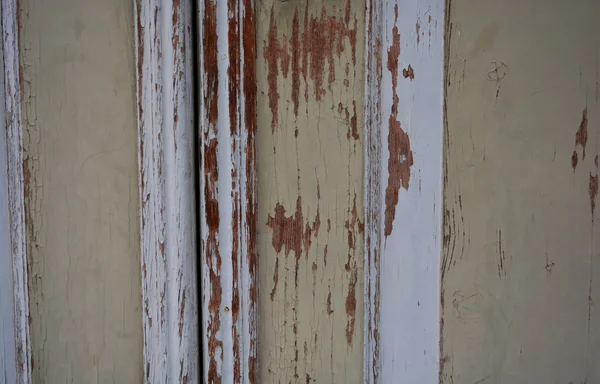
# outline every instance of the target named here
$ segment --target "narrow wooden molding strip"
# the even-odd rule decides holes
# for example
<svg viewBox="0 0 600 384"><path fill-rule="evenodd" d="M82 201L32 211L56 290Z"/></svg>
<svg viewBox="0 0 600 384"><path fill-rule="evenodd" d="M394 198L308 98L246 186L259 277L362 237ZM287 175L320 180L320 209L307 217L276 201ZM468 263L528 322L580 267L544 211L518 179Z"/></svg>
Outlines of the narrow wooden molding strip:
<svg viewBox="0 0 600 384"><path fill-rule="evenodd" d="M257 370L257 329L258 305L256 235L255 138L256 127L255 32L254 3L250 0L203 0L199 6L199 78L201 91L199 96L200 140L200 187L201 269L203 359L203 383L258 383Z"/></svg>
<svg viewBox="0 0 600 384"><path fill-rule="evenodd" d="M4 119L6 130L6 154L8 174L8 207L10 219L10 243L12 267L14 342L16 365L16 383L29 383L31 378L31 347L29 329L29 315L27 265L27 253L24 196L28 187L28 178L24 171L24 161L22 139L23 135L21 120L21 88L19 44L18 2L14 0L2 0L2 22L4 73L4 90L5 114ZM11 345L13 340L4 341Z"/></svg>
<svg viewBox="0 0 600 384"><path fill-rule="evenodd" d="M192 41L192 9L190 1L135 0L135 19L137 78L137 114L139 134L139 193L141 212L141 253L143 312L144 377L147 382L199 382L199 355L197 281L196 215L194 185L194 131L192 58L194 49Z"/></svg>
<svg viewBox="0 0 600 384"><path fill-rule="evenodd" d="M365 165L365 383L394 383L398 381L426 383L436 382L439 375L440 277L442 207L442 172L444 40L445 5L443 0L398 0L387 2L367 0L366 30Z"/></svg>

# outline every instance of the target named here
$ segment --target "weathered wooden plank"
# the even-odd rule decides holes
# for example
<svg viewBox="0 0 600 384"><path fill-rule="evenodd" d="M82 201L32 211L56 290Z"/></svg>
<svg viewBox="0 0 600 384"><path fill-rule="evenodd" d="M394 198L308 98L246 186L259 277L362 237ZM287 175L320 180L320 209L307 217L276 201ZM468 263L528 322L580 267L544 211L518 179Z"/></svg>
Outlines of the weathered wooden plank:
<svg viewBox="0 0 600 384"><path fill-rule="evenodd" d="M29 314L27 265L24 197L25 185L23 158L23 134L21 122L21 93L18 30L18 9L16 0L2 0L2 19L4 86L4 121L6 125L6 149L7 183L10 238L10 259L3 266L11 266L8 270L12 272L11 283L12 287L13 323L13 340L6 336L3 343L6 349L14 347L15 369L15 375L12 382L21 383L29 383L31 376L31 345L28 318Z"/></svg>
<svg viewBox="0 0 600 384"><path fill-rule="evenodd" d="M199 5L199 71L200 93L199 97L200 141L199 157L200 165L201 288L202 296L203 378L206 383L258 383L257 360L257 306L258 288L256 284L257 259L256 246L255 147L256 118L255 109L256 97L255 64L256 59L254 6L252 0L204 0Z"/></svg>
<svg viewBox="0 0 600 384"><path fill-rule="evenodd" d="M2 1L3 38L1 44L2 69L4 74L1 79L0 98L0 120L3 124L4 133L0 135L0 340L0 381L19 383L28 382L30 369L29 364L29 331L27 321L28 314L26 256L24 252L23 187L22 151L19 112L20 103L18 82L18 44L15 33L16 21L16 7L12 1Z"/></svg>
<svg viewBox="0 0 600 384"><path fill-rule="evenodd" d="M364 301L364 384L377 384L381 382L381 368L380 351L381 347L380 320L381 291L380 270L381 265L380 258L382 243L382 223L381 219L382 195L381 183L382 151L383 144L381 136L382 122L381 104L382 94L382 86L381 81L383 68L382 63L383 51L382 44L384 28L383 2L376 0L366 0L365 25L365 98L364 102L365 116L364 171L364 199L365 223L364 244L365 248L364 261L364 284L365 288Z"/></svg>
<svg viewBox="0 0 600 384"><path fill-rule="evenodd" d="M192 39L192 7L190 1L170 1L136 0L135 5L136 55L137 63L137 106L139 137L139 145L141 220L141 233L144 346L144 381L149 382L197 382L200 376L198 362L199 347L196 266L196 232L194 162L194 123L192 61L194 47Z"/></svg>
<svg viewBox="0 0 600 384"><path fill-rule="evenodd" d="M0 79L0 120L3 130L0 134L0 383L17 383L17 372L15 336L14 309L12 258L9 201L7 151L7 134L5 114L5 100L6 92L4 75ZM0 42L0 56L2 60L0 64L0 70L4 71L3 38Z"/></svg>
<svg viewBox="0 0 600 384"><path fill-rule="evenodd" d="M449 38L447 85L447 123L444 144L444 214L442 383L595 383L600 381L600 319L598 315L599 289L597 184L600 116L598 51L600 47L599 3L582 0L566 2L506 2L453 0L446 30Z"/></svg>
<svg viewBox="0 0 600 384"><path fill-rule="evenodd" d="M259 246L261 260L260 281L260 366L261 382L334 382L357 383L362 381L363 331L363 146L364 48L364 0L334 1L260 1L257 20L258 152L259 210L258 214Z"/></svg>
<svg viewBox="0 0 600 384"><path fill-rule="evenodd" d="M435 382L438 378L439 334L439 272L441 245L443 49L444 4L442 0L413 1L398 0L384 3L369 0L367 10L367 51L366 124L369 140L365 148L366 258L365 262L366 302L365 381L370 383L403 381L410 382Z"/></svg>

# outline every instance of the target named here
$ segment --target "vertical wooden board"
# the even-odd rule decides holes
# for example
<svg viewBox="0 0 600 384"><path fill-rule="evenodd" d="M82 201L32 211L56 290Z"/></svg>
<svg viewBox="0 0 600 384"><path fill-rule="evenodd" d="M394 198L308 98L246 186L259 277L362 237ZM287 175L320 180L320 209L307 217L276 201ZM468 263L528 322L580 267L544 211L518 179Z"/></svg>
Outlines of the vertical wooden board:
<svg viewBox="0 0 600 384"><path fill-rule="evenodd" d="M143 337L143 362L144 382L197 382L199 378L199 355L197 283L196 223L194 161L194 124L192 59L194 50L191 27L192 23L192 3L188 1L148 1L136 0L134 9L137 82L138 166L140 209L140 233L143 313L142 319Z"/></svg>
<svg viewBox="0 0 600 384"><path fill-rule="evenodd" d="M441 248L441 221L443 110L443 31L445 4L440 0L398 0L382 4L381 39L381 116L380 159L378 179L371 181L380 183L380 205L372 208L372 214L378 214L380 240L378 253L380 260L379 345L380 382L434 383L439 378L439 271Z"/></svg>
<svg viewBox="0 0 600 384"><path fill-rule="evenodd" d="M16 0L3 0L2 5L2 17L5 100L6 146L6 158L8 182L8 209L10 221L10 263L12 267L12 282L13 310L11 315L14 326L14 344L16 376L14 381L18 383L28 383L31 379L31 343L29 327L29 313L25 218L24 195L24 186L23 137L21 115L21 77L18 35L19 25L18 7ZM6 338L4 343L11 343Z"/></svg>
<svg viewBox="0 0 600 384"><path fill-rule="evenodd" d="M200 218L202 319L201 328L203 339L203 381L209 383L258 383L257 336L257 278L255 169L256 97L255 64L256 60L254 4L251 0L224 1L206 0L199 4L199 69L200 95L199 99L200 141Z"/></svg>
<svg viewBox="0 0 600 384"><path fill-rule="evenodd" d="M3 129L0 133L0 382L17 383L17 365L16 354L13 287L13 267L11 245L11 231L9 206L8 147L7 139L8 135L5 104L6 88L4 75L0 79L0 120ZM4 71L4 43L0 40L0 57L2 61L0 68Z"/></svg>
<svg viewBox="0 0 600 384"><path fill-rule="evenodd" d="M596 207L600 116L598 51L600 47L599 3L581 0L566 2L505 2L452 0L446 32L450 43L447 53L447 118L444 145L444 250L442 264L442 322L441 381L445 383L495 382L502 383L593 383L599 380L599 356L600 318L596 306L600 299L598 289L598 232Z"/></svg>
<svg viewBox="0 0 600 384"><path fill-rule="evenodd" d="M30 325L32 344L32 381L37 382L94 382L112 380L120 382L142 382L142 342L136 144L135 101L132 3L115 0L102 2L65 0L52 2L20 0L19 31L21 110L23 129L25 216L27 235L28 276L30 305Z"/></svg>
<svg viewBox="0 0 600 384"><path fill-rule="evenodd" d="M364 14L365 4L362 0L334 1L280 1L266 0L259 3L257 9L257 111L258 119L257 154L259 214L258 222L260 265L260 379L264 383L295 382L333 382L362 383L363 326L363 176Z"/></svg>

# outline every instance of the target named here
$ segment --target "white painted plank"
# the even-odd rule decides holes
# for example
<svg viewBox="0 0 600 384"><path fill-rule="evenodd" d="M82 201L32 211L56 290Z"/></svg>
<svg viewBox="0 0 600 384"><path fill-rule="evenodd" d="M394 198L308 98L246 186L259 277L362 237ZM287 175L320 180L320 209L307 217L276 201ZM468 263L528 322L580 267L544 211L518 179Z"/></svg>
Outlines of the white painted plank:
<svg viewBox="0 0 600 384"><path fill-rule="evenodd" d="M135 4L137 69L138 73L138 108L141 221L141 243L144 344L144 377L147 382L199 382L198 356L199 352L196 268L196 246L193 144L194 134L192 99L192 75L191 2L138 0Z"/></svg>
<svg viewBox="0 0 600 384"><path fill-rule="evenodd" d="M442 0L397 0L381 4L375 1L368 2L367 44L368 52L366 121L371 140L366 149L366 194L367 224L366 259L367 296L366 313L372 325L366 324L365 381L388 383L402 382L435 383L439 376L439 331L441 231L442 156L443 118L443 29L445 4ZM374 81L381 76L381 83Z"/></svg>
<svg viewBox="0 0 600 384"><path fill-rule="evenodd" d="M16 0L2 0L2 21L4 61L5 107L7 161L8 179L8 209L10 213L10 241L12 260L12 280L14 335L14 343L16 350L16 383L30 383L31 369L31 350L28 320L29 316L27 278L26 247L24 204L25 181L23 169L22 129L20 115L21 94L18 34L18 6Z"/></svg>
<svg viewBox="0 0 600 384"><path fill-rule="evenodd" d="M3 131L0 135L0 383L12 383L16 382L17 367L16 363L15 334L13 315L14 310L13 303L13 286L10 227L7 151L7 143L5 109L3 106L0 111L0 121L3 125ZM0 79L0 107L5 105L5 80L3 75ZM3 41L0 41L0 57L4 58ZM4 71L4 60L1 61L0 66Z"/></svg>

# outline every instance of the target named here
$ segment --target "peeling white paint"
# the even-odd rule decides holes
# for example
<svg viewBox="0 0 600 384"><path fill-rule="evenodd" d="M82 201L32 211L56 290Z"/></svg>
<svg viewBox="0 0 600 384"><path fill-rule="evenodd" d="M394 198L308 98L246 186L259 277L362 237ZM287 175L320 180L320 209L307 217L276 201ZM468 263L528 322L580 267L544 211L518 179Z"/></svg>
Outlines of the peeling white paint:
<svg viewBox="0 0 600 384"><path fill-rule="evenodd" d="M15 331L13 317L14 308L13 303L13 279L9 206L7 147L5 108L0 107L0 120L3 124L4 133L0 134L0 383L13 383L17 381L16 377L17 371L15 341ZM5 106L5 79L3 75L0 79L0 106ZM0 40L0 49L2 60L0 66L4 71L3 41Z"/></svg>
<svg viewBox="0 0 600 384"><path fill-rule="evenodd" d="M200 249L202 309L201 329L203 341L203 382L257 383L256 335L257 311L256 305L257 293L255 270L257 264L256 245L255 161L254 134L256 127L255 110L254 63L255 59L254 6L251 0L225 1L206 0L199 3L199 93L200 144L199 156L200 180Z"/></svg>
<svg viewBox="0 0 600 384"><path fill-rule="evenodd" d="M365 305L365 383L395 383L398 379L406 382L433 383L439 379L439 334L441 223L443 108L443 46L444 2L440 0L415 1L397 0L381 4L376 1L367 1L367 43L366 122L369 138L366 148L365 180L366 234L365 250L366 294L368 301ZM393 210L395 216L388 236L383 235L386 210L386 190L389 186L388 175L395 170L388 169L388 157L402 155L389 152L390 117L397 120L409 139L414 163L410 168L410 182L402 180L402 187L398 188L398 201ZM399 37L399 54L397 68L389 67L390 52L396 32ZM396 72L398 84L395 91L392 86L392 71ZM392 112L393 104L397 104L397 115Z"/></svg>
<svg viewBox="0 0 600 384"><path fill-rule="evenodd" d="M199 354L196 264L193 139L192 77L191 56L192 49L191 28L192 15L190 2L154 1L135 1L136 48L138 75L138 110L141 218L141 244L144 344L144 377L147 382L199 382L198 355Z"/></svg>
<svg viewBox="0 0 600 384"><path fill-rule="evenodd" d="M15 0L2 0L2 22L4 73L4 92L6 132L6 152L8 183L8 207L10 219L10 240L12 272L12 282L14 334L13 346L16 359L16 383L30 383L31 369L31 351L28 320L29 315L28 300L25 227L24 208L24 185L23 162L22 131L20 115L20 103L21 97L19 76L19 55L17 15L18 8ZM3 347L8 350L11 343L8 335L4 340Z"/></svg>

